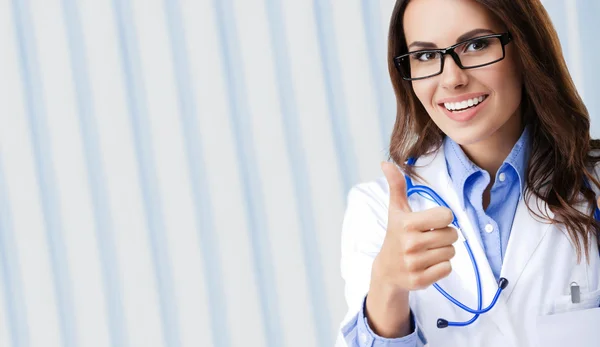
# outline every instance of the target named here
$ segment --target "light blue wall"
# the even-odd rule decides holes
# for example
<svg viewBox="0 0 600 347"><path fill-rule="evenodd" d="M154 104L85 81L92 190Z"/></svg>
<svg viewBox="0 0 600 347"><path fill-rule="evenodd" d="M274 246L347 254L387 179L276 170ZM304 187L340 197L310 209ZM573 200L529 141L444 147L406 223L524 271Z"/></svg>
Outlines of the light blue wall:
<svg viewBox="0 0 600 347"><path fill-rule="evenodd" d="M600 68L596 63L594 58L600 51L598 36L600 29L600 22L598 18L600 11L600 5L599 1L581 0L566 1L562 0L544 0L543 3L553 21L563 48L563 52L568 66L579 92L587 107L592 120L592 126L591 133L593 137L600 138L600 103L597 90L600 79Z"/></svg>
<svg viewBox="0 0 600 347"><path fill-rule="evenodd" d="M163 0L0 0L0 347L45 346L218 346L331 346L345 310L339 267L341 223L349 186L380 176L379 162L385 159L395 106L385 62L386 36L393 1ZM592 116L593 134L600 137L598 87L600 72L597 62L600 3L590 0L575 1L547 0L546 5L559 32L571 72Z"/></svg>

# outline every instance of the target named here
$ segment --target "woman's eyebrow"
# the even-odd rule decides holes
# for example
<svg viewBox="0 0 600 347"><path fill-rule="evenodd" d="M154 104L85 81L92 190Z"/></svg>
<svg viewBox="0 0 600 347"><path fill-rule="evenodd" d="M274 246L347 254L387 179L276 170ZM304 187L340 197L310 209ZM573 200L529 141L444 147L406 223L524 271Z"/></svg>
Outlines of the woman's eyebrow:
<svg viewBox="0 0 600 347"><path fill-rule="evenodd" d="M464 41L481 34L494 34L493 30L481 28L477 28L469 31L463 34L457 38L456 43ZM436 49L438 48L436 44L431 42L415 41L406 47L409 49L414 46L417 46L428 49L426 48Z"/></svg>

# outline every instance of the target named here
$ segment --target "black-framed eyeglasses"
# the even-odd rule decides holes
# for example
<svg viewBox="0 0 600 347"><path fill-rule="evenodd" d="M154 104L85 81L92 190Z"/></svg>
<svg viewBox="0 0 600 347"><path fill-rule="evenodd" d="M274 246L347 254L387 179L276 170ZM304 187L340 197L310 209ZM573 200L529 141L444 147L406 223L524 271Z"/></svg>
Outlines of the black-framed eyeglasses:
<svg viewBox="0 0 600 347"><path fill-rule="evenodd" d="M444 49L433 49L421 50L407 53L394 58L394 64L404 80L410 81L423 79L438 75L443 72L444 62L444 57L447 53L452 57L455 63L462 69L471 69L486 66L497 62L505 58L505 47L512 39L511 33L507 32L506 33L486 35L463 41Z"/></svg>

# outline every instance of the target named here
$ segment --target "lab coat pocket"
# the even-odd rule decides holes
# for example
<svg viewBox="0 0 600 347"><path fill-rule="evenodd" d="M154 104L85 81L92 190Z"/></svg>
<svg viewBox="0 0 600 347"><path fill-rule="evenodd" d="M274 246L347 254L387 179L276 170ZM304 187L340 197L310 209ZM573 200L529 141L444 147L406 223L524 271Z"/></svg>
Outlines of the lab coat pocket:
<svg viewBox="0 0 600 347"><path fill-rule="evenodd" d="M567 346L590 347L596 347L600 338L600 329L596 326L600 320L600 308L588 308L575 311L543 316L539 316L536 324L535 333L538 347L562 347Z"/></svg>
<svg viewBox="0 0 600 347"><path fill-rule="evenodd" d="M535 333L537 342L537 346L549 347L560 346L577 346L586 347L597 346L600 339L600 329L597 328L597 322L600 321L600 289L589 292L581 291L578 302L573 303L572 295L561 295L553 301L551 312L548 314L538 316L535 329Z"/></svg>
<svg viewBox="0 0 600 347"><path fill-rule="evenodd" d="M559 297L554 301L552 309L551 314L556 314L575 311L588 309L600 307L600 289L590 292L581 292L580 295L579 302L573 302L572 295L563 295Z"/></svg>

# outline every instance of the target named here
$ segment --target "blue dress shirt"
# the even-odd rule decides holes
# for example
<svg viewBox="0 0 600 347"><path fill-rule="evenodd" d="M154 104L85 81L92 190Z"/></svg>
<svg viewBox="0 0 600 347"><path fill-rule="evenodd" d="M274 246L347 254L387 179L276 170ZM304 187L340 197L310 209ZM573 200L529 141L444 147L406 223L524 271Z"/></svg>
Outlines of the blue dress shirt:
<svg viewBox="0 0 600 347"><path fill-rule="evenodd" d="M522 196L526 181L526 171L530 152L529 129L526 127L514 147L497 172L495 179L490 192L490 202L486 209L483 208L483 192L490 182L490 174L471 162L458 144L446 136L444 140L444 151L448 172L453 183L454 189L458 192L462 208L466 210L474 228L478 228L485 253L493 273L498 281L517 205ZM424 345L426 343L418 328L410 334L404 337L391 339L378 336L371 330L364 313L366 298L362 309L342 330L342 334L350 347L415 347L419 338Z"/></svg>
<svg viewBox="0 0 600 347"><path fill-rule="evenodd" d="M483 193L490 182L490 176L488 172L480 168L469 160L459 145L446 136L444 143L444 152L448 169L455 191L459 193L459 200L466 211L474 227L479 229L483 248L496 280L499 280L501 269L509 238L518 202L521 198L526 182L526 171L530 152L529 129L526 127L512 150L498 170L490 194L490 202L486 209L483 208Z"/></svg>

